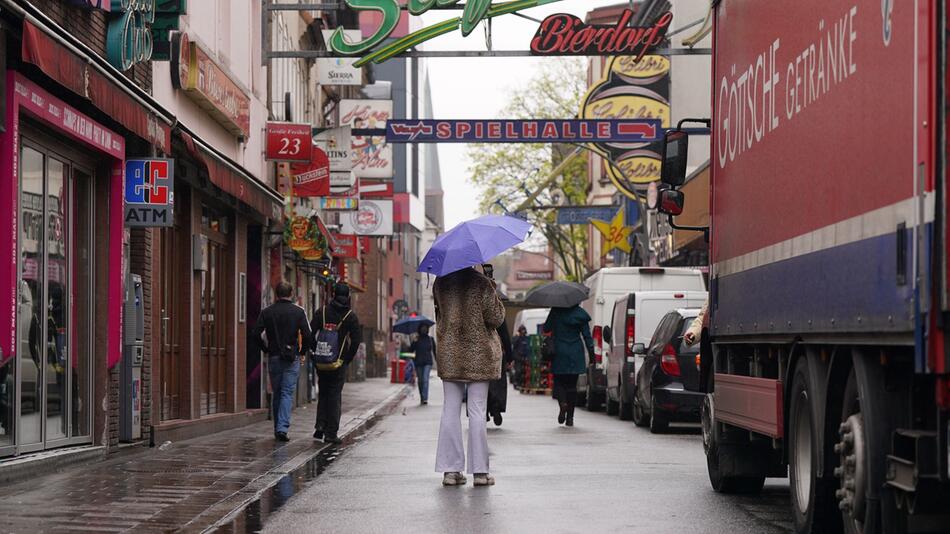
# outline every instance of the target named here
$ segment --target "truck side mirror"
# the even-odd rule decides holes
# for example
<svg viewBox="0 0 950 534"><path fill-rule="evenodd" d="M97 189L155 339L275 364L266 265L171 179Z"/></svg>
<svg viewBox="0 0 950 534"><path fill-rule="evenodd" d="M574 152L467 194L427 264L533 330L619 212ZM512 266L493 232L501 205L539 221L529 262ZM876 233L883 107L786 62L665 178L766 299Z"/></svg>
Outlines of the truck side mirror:
<svg viewBox="0 0 950 534"><path fill-rule="evenodd" d="M603 328L603 333L602 331L603 338L606 343L611 344L613 343L612 338L612 330L610 326L608 325Z"/></svg>
<svg viewBox="0 0 950 534"><path fill-rule="evenodd" d="M673 187L678 187L685 183L687 166L688 146L688 134L680 130L673 130L665 132L663 144L663 157L661 169L661 181Z"/></svg>
<svg viewBox="0 0 950 534"><path fill-rule="evenodd" d="M660 192L658 204L657 208L659 212L673 216L680 216L684 210L685 198L684 194L680 191L670 189Z"/></svg>
<svg viewBox="0 0 950 534"><path fill-rule="evenodd" d="M635 343L632 347L631 352L634 354L641 355L646 353L646 349L645 344L641 343Z"/></svg>

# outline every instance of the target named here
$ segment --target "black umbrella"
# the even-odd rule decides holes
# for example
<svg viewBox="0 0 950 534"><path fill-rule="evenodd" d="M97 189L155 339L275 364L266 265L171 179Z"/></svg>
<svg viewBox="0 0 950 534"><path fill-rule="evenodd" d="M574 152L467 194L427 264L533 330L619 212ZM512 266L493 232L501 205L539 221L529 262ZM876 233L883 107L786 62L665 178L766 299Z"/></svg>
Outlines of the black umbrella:
<svg viewBox="0 0 950 534"><path fill-rule="evenodd" d="M541 307L572 307L589 298L589 288L581 284L571 282L557 281L536 287L529 291L525 298L525 304Z"/></svg>

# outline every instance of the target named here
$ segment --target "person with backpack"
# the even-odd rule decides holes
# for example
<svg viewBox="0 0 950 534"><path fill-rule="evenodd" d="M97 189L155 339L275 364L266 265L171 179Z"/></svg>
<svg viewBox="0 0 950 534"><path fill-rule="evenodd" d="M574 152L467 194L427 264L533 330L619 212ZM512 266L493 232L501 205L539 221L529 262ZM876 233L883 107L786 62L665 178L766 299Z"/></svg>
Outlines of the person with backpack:
<svg viewBox="0 0 950 534"><path fill-rule="evenodd" d="M294 394L297 384L301 365L311 340L311 332L307 319L305 310L292 301L293 287L287 281L282 281L275 288L277 302L262 310L252 332L251 339L258 343L259 348L269 355L268 366L272 391L272 416L274 423L274 436L279 441L289 441L288 435ZM266 331L266 339L262 336Z"/></svg>
<svg viewBox="0 0 950 534"><path fill-rule="evenodd" d="M313 360L317 370L318 390L318 402L314 438L321 439L326 443L337 444L341 442L338 434L341 415L342 391L345 380L347 366L356 355L361 339L360 325L357 316L351 307L349 286L342 283L336 283L333 290L333 297L330 303L314 311L311 327L314 336L313 351Z"/></svg>

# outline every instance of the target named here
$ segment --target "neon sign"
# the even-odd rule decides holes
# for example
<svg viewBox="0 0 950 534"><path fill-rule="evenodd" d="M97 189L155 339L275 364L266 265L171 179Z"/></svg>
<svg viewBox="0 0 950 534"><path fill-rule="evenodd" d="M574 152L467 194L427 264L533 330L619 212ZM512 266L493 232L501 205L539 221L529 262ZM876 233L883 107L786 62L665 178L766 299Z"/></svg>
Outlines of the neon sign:
<svg viewBox="0 0 950 534"><path fill-rule="evenodd" d="M455 17L419 30L374 51L370 51L387 39L397 27L400 17L400 3L396 0L345 0L346 4L355 11L375 11L381 14L381 24L373 35L360 42L350 42L346 38L342 27L335 30L330 40L331 49L342 55L353 56L371 52L354 63L357 68L370 63L381 63L396 55L427 41L460 28L463 36L469 35L477 26L483 20L554 2L561 0L515 0L493 5L490 0L466 0L461 17ZM445 7L458 4L460 0L408 0L407 8L410 14L418 16L436 7Z"/></svg>
<svg viewBox="0 0 950 534"><path fill-rule="evenodd" d="M155 0L112 0L111 5L112 16L109 23L107 38L107 55L110 63L121 70L126 71L136 64L151 59L153 52L153 40L150 26L155 22Z"/></svg>
<svg viewBox="0 0 950 534"><path fill-rule="evenodd" d="M568 14L559 14L551 15L543 21L531 43L531 52L535 55L628 55L639 61L652 49L664 42L673 14L667 11L658 17L654 23L648 26L630 26L630 21L634 16L633 12L627 8L615 24L607 25L588 25L576 16Z"/></svg>

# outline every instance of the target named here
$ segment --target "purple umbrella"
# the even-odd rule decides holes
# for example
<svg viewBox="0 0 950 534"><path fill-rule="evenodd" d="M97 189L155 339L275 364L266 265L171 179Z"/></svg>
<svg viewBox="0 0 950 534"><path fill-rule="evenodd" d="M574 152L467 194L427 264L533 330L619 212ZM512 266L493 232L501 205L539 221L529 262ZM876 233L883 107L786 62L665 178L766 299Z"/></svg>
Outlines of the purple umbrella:
<svg viewBox="0 0 950 534"><path fill-rule="evenodd" d="M513 217L498 215L489 215L461 223L436 239L416 271L441 276L475 265L485 263L506 250L524 241L532 226L528 222Z"/></svg>

